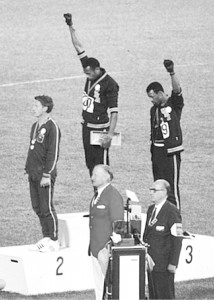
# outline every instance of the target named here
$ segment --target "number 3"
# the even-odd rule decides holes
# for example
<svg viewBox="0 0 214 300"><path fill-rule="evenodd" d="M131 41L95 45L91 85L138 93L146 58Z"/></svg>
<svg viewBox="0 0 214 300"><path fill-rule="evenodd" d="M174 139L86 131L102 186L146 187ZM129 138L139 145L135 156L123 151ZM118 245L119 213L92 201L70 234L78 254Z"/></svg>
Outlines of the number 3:
<svg viewBox="0 0 214 300"><path fill-rule="evenodd" d="M193 252L193 247L190 245L189 244L186 248L186 250L190 251L189 252L188 255L189 253L189 257L190 258L186 259L186 263L190 264L191 263L193 259L193 254L192 256Z"/></svg>
<svg viewBox="0 0 214 300"><path fill-rule="evenodd" d="M56 270L56 275L63 275L63 273L61 272L59 272L59 270L62 265L64 261L63 257L59 257L57 258L57 262L60 261L60 262Z"/></svg>

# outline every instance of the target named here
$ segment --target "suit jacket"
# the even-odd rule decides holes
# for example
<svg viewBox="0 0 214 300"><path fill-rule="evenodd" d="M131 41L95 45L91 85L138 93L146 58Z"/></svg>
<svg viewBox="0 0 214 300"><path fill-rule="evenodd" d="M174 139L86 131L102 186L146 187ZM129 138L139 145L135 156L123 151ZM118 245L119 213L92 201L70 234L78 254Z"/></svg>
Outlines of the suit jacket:
<svg viewBox="0 0 214 300"><path fill-rule="evenodd" d="M154 271L163 272L167 270L167 266L170 264L177 266L178 264L182 243L182 239L181 236L182 232L181 221L181 217L179 211L176 206L172 204L168 201L166 201L159 212L152 226L149 225L149 220L155 205L152 205L148 208L147 217L143 238L145 242L149 244L148 252L154 261L155 262ZM177 231L177 236L172 235L170 229L174 224L175 232Z"/></svg>
<svg viewBox="0 0 214 300"><path fill-rule="evenodd" d="M112 234L112 225L114 221L119 220L124 220L124 210L123 199L119 192L110 184L103 190L96 204L92 206L92 200L90 206L89 225L90 231L90 250L93 256L97 257L99 251L104 248L105 244L109 241L110 237Z"/></svg>

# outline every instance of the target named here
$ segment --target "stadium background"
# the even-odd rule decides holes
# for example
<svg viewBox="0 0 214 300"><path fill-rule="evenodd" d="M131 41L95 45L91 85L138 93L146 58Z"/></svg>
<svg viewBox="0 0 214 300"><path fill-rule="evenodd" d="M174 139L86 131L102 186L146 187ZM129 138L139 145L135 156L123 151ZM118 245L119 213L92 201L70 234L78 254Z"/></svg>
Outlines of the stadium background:
<svg viewBox="0 0 214 300"><path fill-rule="evenodd" d="M190 232L210 235L214 235L213 200L214 185L213 164L213 146L214 142L213 125L213 87L214 77L213 66L214 62L213 17L214 2L210 0L160 0L94 0L64 1L48 0L44 1L22 0L1 0L1 13L0 24L1 42L0 46L1 60L0 86L1 128L0 155L1 165L0 180L1 184L0 195L0 247L33 243L41 237L38 220L31 208L27 178L24 174L24 166L28 148L30 128L34 120L31 113L32 101L35 95L44 94L52 96L56 105L53 114L61 129L62 135L60 157L58 165L58 177L55 190L55 205L58 213L65 213L87 211L92 190L88 172L85 166L81 137L81 97L85 79L82 69L71 43L68 29L63 18L63 13L71 11L77 32L89 55L98 58L105 69L118 81L120 88L119 107L120 111L117 131L122 131L122 147L111 147L110 159L115 178L114 183L126 200L125 188L135 191L142 205L142 211L146 212L150 199L148 187L152 184L152 177L149 147L149 111L151 104L145 92L146 85L154 80L160 81L169 94L171 89L169 77L164 68L162 63L165 58L174 59L176 72L180 80L185 101L185 105L182 117L182 124L185 150L182 154L181 176L180 182L182 213L184 228ZM208 296L212 295L213 281L202 282L202 297L204 297L203 288L207 287ZM193 296L201 299L199 289L198 294ZM200 282L195 285L200 288Z"/></svg>

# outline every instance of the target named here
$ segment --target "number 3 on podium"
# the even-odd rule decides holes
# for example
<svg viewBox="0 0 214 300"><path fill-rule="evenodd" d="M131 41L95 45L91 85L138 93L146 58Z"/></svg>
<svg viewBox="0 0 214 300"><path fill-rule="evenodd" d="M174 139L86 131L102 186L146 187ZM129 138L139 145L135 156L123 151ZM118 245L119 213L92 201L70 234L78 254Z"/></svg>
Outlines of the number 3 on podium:
<svg viewBox="0 0 214 300"><path fill-rule="evenodd" d="M189 244L186 248L187 252L188 250L188 254L189 256L187 260L186 258L186 263L190 264L192 262L193 258L193 247L190 245Z"/></svg>

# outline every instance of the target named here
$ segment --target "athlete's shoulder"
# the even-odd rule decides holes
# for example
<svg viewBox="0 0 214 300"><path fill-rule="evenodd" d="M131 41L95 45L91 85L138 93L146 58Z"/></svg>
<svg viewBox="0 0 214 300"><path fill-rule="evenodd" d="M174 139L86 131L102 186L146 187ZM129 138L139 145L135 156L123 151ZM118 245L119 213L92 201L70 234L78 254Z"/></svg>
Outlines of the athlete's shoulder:
<svg viewBox="0 0 214 300"><path fill-rule="evenodd" d="M58 126L56 121L54 121L56 120L51 117L49 117L46 123L48 126Z"/></svg>
<svg viewBox="0 0 214 300"><path fill-rule="evenodd" d="M118 84L111 76L107 75L106 82L106 92L112 94L112 93L116 95L118 95L119 90L119 86Z"/></svg>
<svg viewBox="0 0 214 300"><path fill-rule="evenodd" d="M178 103L182 102L183 104L184 100L182 92L182 90L179 91L181 92L175 93L172 89L172 92L168 100L168 102L169 100L171 104L174 104L174 102L180 102Z"/></svg>
<svg viewBox="0 0 214 300"><path fill-rule="evenodd" d="M51 116L45 124L45 128L46 126L47 130L55 130L60 131L59 127L56 121L55 121Z"/></svg>
<svg viewBox="0 0 214 300"><path fill-rule="evenodd" d="M112 78L108 73L106 77L110 85L119 87L119 85L116 81L116 80Z"/></svg>
<svg viewBox="0 0 214 300"><path fill-rule="evenodd" d="M103 79L102 81L106 83L106 82L111 85L115 85L119 86L115 79L108 74L104 68L101 68L101 70L103 74Z"/></svg>

